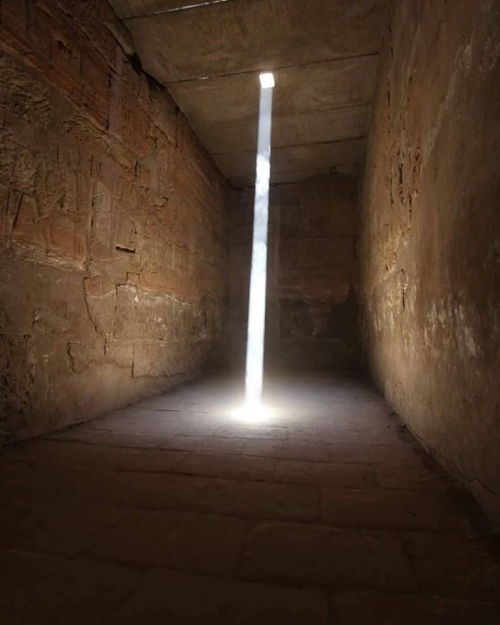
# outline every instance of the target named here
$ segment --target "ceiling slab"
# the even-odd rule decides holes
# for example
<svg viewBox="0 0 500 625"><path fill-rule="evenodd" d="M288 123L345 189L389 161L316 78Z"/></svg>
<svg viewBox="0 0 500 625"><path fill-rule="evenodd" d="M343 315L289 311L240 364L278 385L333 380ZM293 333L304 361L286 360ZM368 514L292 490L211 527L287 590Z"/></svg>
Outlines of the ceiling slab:
<svg viewBox="0 0 500 625"><path fill-rule="evenodd" d="M277 85L274 90L271 180L274 184L300 181L306 177L334 170L353 176L362 162L376 86L381 42L388 23L390 0L110 0L113 6L133 35L135 46L145 70L166 86L227 179L237 188L254 185L259 101L259 72L273 71Z"/></svg>
<svg viewBox="0 0 500 625"><path fill-rule="evenodd" d="M366 137L371 119L371 104L334 110L281 116L277 115L273 116L272 141L272 147L282 147L315 143L323 143L348 139ZM215 155L222 153L248 151L256 152L257 146L257 119L250 120L213 124L194 124L194 129L211 154Z"/></svg>
<svg viewBox="0 0 500 625"><path fill-rule="evenodd" d="M346 176L355 177L359 174L359 164L352 165L325 167L290 172L274 173L272 185L293 184L320 175L327 174L333 172L337 172ZM235 176L229 180L233 188L238 189L252 188L256 179L252 176Z"/></svg>
<svg viewBox="0 0 500 625"><path fill-rule="evenodd" d="M321 144L314 144L273 149L271 160L271 181L274 174L326 167L355 164L360 162L365 148L365 140L360 138L352 140ZM237 152L214 155L214 159L222 171L226 172L229 178L240 176L252 175L255 171L256 156L253 151L247 152Z"/></svg>
<svg viewBox="0 0 500 625"><path fill-rule="evenodd" d="M274 91L273 111L275 115L292 115L312 111L322 111L354 105L365 104L373 101L378 64L378 55L370 55L353 59L341 60L275 71L276 87ZM176 102L193 123L217 123L258 118L259 84L258 74L253 73L207 80L203 80L167 85Z"/></svg>
<svg viewBox="0 0 500 625"><path fill-rule="evenodd" d="M153 16L126 19L126 23L132 34L145 69L164 84L183 80L262 70L275 70L281 67L291 67L334 59L377 53L380 47L385 17L379 7L388 5L388 0L310 0L306 3L302 0L239 0L201 6L196 9L159 14ZM112 5L121 4L113 0Z"/></svg>

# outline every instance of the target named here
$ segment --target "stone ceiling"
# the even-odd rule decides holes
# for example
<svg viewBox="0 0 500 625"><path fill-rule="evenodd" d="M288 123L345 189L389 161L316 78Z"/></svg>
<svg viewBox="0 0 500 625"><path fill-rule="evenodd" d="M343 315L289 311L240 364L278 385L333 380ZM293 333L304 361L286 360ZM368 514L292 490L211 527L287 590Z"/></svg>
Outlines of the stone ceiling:
<svg viewBox="0 0 500 625"><path fill-rule="evenodd" d="M251 187L254 182L260 71L273 71L276 79L273 136L272 183L295 182L315 174L336 171L354 173L363 158L374 93L381 41L387 23L390 0L203 0L110 0L113 6L131 32L144 68L167 88L233 187Z"/></svg>

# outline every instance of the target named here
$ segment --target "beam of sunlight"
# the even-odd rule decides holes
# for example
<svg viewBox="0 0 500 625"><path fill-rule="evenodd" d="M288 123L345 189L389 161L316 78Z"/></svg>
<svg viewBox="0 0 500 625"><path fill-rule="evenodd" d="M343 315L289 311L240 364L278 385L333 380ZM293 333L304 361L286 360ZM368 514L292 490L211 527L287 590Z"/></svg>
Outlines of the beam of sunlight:
<svg viewBox="0 0 500 625"><path fill-rule="evenodd" d="M261 407L263 377L266 298L268 221L269 211L270 164L271 148L272 106L273 99L274 77L272 73L265 73L260 75L260 98L258 132L258 143L256 169L252 257L250 285L246 364L246 410L249 414L258 412Z"/></svg>

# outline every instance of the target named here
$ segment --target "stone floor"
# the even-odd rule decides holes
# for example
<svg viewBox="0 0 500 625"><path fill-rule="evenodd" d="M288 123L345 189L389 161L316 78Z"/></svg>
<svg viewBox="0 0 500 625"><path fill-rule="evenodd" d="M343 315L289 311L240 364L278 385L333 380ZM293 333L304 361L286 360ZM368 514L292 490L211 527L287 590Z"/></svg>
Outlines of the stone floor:
<svg viewBox="0 0 500 625"><path fill-rule="evenodd" d="M0 548L0 611L2 624L126 625L227 624L347 625L500 624L497 599L500 588L500 568L490 542L478 528L466 497L441 474L369 384L349 377L291 377L271 380L267 394L268 414L251 417L232 412L239 399L239 387L233 378L218 376L30 443L1 450Z"/></svg>

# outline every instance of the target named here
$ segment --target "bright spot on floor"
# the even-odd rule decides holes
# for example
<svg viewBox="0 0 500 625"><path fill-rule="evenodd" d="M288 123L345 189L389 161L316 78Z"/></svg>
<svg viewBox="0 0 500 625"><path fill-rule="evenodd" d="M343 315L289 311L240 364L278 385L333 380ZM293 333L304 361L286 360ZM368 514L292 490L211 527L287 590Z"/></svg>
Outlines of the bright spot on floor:
<svg viewBox="0 0 500 625"><path fill-rule="evenodd" d="M231 413L233 418L244 423L257 425L259 424L268 423L275 413L270 407L260 403L245 403L242 405L235 408Z"/></svg>

